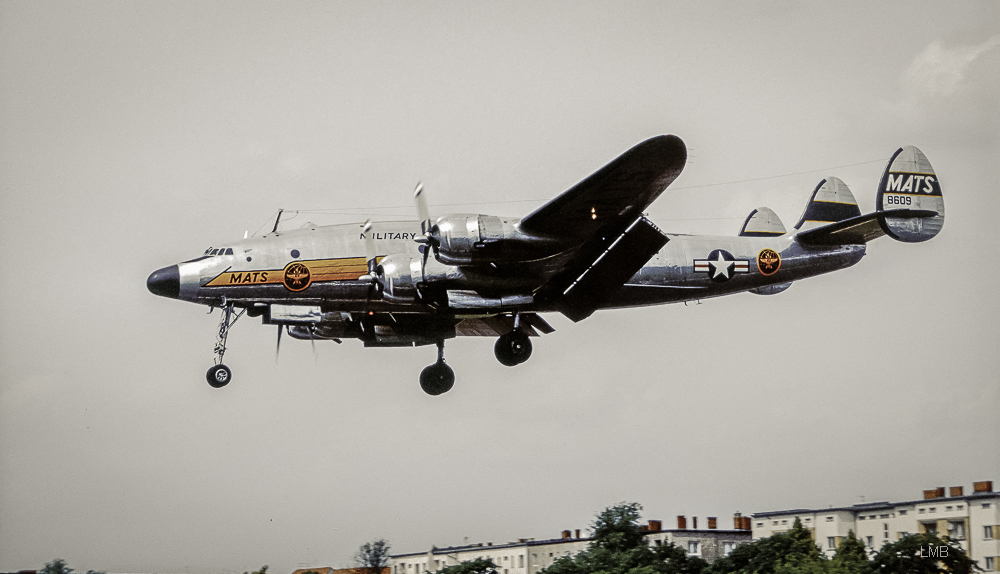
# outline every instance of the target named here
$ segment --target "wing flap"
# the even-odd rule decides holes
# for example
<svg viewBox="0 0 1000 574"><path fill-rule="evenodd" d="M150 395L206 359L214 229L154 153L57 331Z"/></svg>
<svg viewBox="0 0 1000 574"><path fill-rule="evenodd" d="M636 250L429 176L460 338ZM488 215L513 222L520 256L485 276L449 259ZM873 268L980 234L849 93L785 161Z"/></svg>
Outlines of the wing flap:
<svg viewBox="0 0 1000 574"><path fill-rule="evenodd" d="M929 210L895 209L861 215L798 233L796 237L799 243L811 245L836 245L863 244L875 239L884 235L885 218L890 217L898 220L934 217L939 214L935 211Z"/></svg>
<svg viewBox="0 0 1000 574"><path fill-rule="evenodd" d="M556 308L573 321L577 322L588 317L614 295L628 279L635 275L652 256L669 241L667 237L654 225L644 218L639 218L623 233L615 237L596 237L586 243L564 266L564 270L543 286L539 294L542 299L554 299Z"/></svg>
<svg viewBox="0 0 1000 574"><path fill-rule="evenodd" d="M562 240L585 240L602 230L622 230L638 218L648 205L665 190L667 186L679 176L686 162L686 147L681 139L672 135L664 135L649 139L635 146L604 167L523 219L520 224L522 230L532 235L556 237Z"/></svg>

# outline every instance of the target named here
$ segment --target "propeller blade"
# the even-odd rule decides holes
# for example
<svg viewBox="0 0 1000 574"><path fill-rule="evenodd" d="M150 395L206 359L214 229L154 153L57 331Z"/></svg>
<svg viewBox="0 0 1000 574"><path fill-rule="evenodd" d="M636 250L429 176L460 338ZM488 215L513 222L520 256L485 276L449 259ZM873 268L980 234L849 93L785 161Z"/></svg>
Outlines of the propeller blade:
<svg viewBox="0 0 1000 574"><path fill-rule="evenodd" d="M423 187L422 183L418 183L414 193L414 198L416 203L418 218L421 222L421 232L426 235L426 234L431 228L430 214L425 197L423 194Z"/></svg>
<svg viewBox="0 0 1000 574"><path fill-rule="evenodd" d="M276 344L275 361L277 364L279 355L282 331L282 325L278 325L277 340Z"/></svg>
<svg viewBox="0 0 1000 574"><path fill-rule="evenodd" d="M316 349L314 336L312 327L310 324L309 329L310 341L314 358L314 363L318 359L318 355Z"/></svg>
<svg viewBox="0 0 1000 574"><path fill-rule="evenodd" d="M370 232L372 228L372 222L369 218L366 222L363 228L363 234L365 238L365 245L366 255L368 274L374 277L376 274L377 261L376 248L374 237Z"/></svg>

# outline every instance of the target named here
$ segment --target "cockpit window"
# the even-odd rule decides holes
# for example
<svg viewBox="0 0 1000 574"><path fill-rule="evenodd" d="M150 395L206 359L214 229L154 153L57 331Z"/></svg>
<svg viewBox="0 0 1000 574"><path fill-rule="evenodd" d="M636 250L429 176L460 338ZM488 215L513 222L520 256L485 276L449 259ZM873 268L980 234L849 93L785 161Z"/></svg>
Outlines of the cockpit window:
<svg viewBox="0 0 1000 574"><path fill-rule="evenodd" d="M233 255L233 249L231 248L226 248L225 253L227 255Z"/></svg>
<svg viewBox="0 0 1000 574"><path fill-rule="evenodd" d="M207 256L209 255L212 249L212 247L209 247L209 248L205 250L204 255Z"/></svg>
<svg viewBox="0 0 1000 574"><path fill-rule="evenodd" d="M218 254L219 249L213 249L210 254L210 255L214 256Z"/></svg>

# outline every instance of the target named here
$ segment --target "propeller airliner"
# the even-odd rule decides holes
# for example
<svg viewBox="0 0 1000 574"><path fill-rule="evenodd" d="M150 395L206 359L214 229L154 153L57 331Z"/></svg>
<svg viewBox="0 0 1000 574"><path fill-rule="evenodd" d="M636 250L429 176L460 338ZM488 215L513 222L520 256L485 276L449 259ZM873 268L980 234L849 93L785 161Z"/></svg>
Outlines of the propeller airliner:
<svg viewBox="0 0 1000 574"><path fill-rule="evenodd" d="M941 230L945 213L940 183L926 156L914 146L900 147L890 158L877 189L875 213L862 214L848 185L834 176L819 181L798 223L789 232L773 211L763 206L748 214L737 236L698 236L664 232L642 213L680 174L688 158L684 142L674 135L647 139L529 215L522 218L460 213L431 217L421 185L415 192L418 220L308 227L279 232L280 211L272 232L209 248L199 257L152 272L146 285L153 294L222 309L213 365L206 374L209 384L219 389L232 381L232 371L223 362L229 330L243 314L277 326L279 345L282 331L294 338L311 341L357 339L366 347L438 346L437 361L420 372L420 388L434 396L452 389L456 377L444 358L444 341L459 336L494 336L496 360L510 368L526 361L532 353L531 338L554 332L540 313L559 312L577 323L599 310L684 302L748 291L765 296L784 292L794 281L852 266L864 257L867 242L885 235L906 243L928 241Z"/></svg>

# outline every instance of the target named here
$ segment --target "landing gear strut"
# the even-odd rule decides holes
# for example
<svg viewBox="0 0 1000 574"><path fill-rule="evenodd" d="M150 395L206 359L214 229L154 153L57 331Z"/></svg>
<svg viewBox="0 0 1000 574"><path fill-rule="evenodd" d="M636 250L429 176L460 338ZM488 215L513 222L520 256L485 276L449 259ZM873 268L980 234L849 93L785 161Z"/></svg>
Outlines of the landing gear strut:
<svg viewBox="0 0 1000 574"><path fill-rule="evenodd" d="M222 363L226 348L226 343L229 330L232 326L247 310L244 309L234 316L232 303L227 305L223 299L222 316L217 335L217 340L214 349L215 357L215 365L210 368L206 374L206 378L210 386L214 388L221 388L228 384L232 378L232 373L231 369Z"/></svg>
<svg viewBox="0 0 1000 574"><path fill-rule="evenodd" d="M442 394L448 391L453 387L455 380L454 372L446 363L444 359L444 341L442 340L437 342L438 352L438 359L436 363L427 367L421 372L419 380L422 390L428 394L434 396Z"/></svg>
<svg viewBox="0 0 1000 574"><path fill-rule="evenodd" d="M519 329L515 329L499 338L496 343L494 349L497 360L505 366L512 367L527 361L531 354L532 350L532 345L527 334Z"/></svg>

